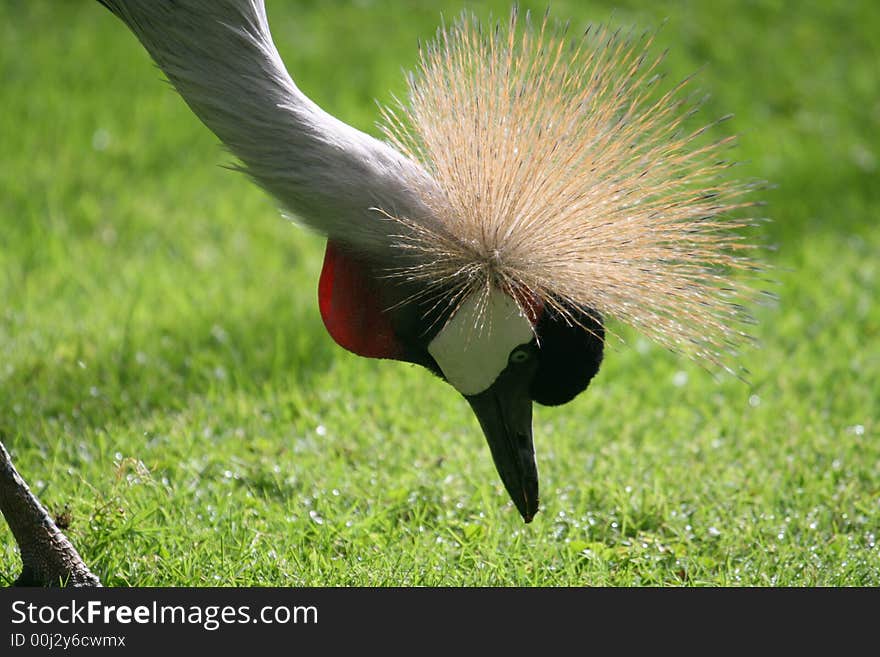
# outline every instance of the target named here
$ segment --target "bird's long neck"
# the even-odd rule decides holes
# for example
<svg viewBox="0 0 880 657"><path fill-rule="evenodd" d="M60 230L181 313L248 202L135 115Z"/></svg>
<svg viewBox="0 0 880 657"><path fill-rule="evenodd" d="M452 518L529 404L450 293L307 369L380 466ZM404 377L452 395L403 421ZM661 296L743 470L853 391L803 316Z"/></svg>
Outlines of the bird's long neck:
<svg viewBox="0 0 880 657"><path fill-rule="evenodd" d="M433 185L429 177L416 164L385 144L330 116L297 88L284 66L272 40L262 0L99 0L128 25L194 112L242 162L244 170L309 226L364 251L387 252L390 231L382 227L383 217L371 207L420 221L430 214L422 202L420 187Z"/></svg>

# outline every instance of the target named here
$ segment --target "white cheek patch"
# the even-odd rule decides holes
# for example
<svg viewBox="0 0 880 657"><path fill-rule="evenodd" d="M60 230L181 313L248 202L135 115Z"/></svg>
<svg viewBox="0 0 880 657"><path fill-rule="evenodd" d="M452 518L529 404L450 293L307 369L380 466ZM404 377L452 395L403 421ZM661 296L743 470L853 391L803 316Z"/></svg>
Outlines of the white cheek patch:
<svg viewBox="0 0 880 657"><path fill-rule="evenodd" d="M471 294L464 302L428 346L428 350L440 367L447 380L463 395L473 395L483 392L492 385L507 365L510 354L518 346L529 342L533 336L531 323L521 312L515 301L507 294L493 288L489 294L483 314L479 314L480 300L477 293Z"/></svg>

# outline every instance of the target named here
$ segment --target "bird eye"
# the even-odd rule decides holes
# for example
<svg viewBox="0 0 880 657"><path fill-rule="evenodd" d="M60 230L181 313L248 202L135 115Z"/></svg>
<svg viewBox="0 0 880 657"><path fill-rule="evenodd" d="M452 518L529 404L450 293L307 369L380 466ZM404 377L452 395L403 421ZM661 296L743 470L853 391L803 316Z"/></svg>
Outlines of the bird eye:
<svg viewBox="0 0 880 657"><path fill-rule="evenodd" d="M522 363L526 361L530 358L530 353L525 349L515 349L511 354L509 358L509 362L516 364Z"/></svg>

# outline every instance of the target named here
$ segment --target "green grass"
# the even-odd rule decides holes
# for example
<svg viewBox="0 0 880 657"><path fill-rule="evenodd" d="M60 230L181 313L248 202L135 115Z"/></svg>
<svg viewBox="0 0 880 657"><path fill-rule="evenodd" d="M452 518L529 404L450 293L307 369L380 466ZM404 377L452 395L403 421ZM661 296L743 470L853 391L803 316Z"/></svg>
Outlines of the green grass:
<svg viewBox="0 0 880 657"><path fill-rule="evenodd" d="M877 301L880 255L880 80L880 10L875 3L595 3L555 0L552 11L578 26L597 19L649 27L669 18L658 37L672 80L699 68L698 86L711 92L706 117L734 112L745 176L771 180L760 240L779 247L768 253L780 303L758 311L761 348L743 354L750 383L713 375L624 331L628 343L615 340L591 389L566 407L536 411L535 436L542 479L542 513L524 526L501 486L475 418L459 395L414 366L358 359L335 346L322 328L315 298L323 242L282 220L273 203L243 177L220 167L230 159L161 78L131 34L96 3L8 0L0 7L0 435L39 497L56 513L68 506L73 519L68 534L106 585L880 585L880 308ZM402 70L414 66L417 43L465 5L454 2L269 2L275 38L298 84L323 107L374 134L375 104L403 91ZM0 528L0 582L15 578L20 562L8 528Z"/></svg>

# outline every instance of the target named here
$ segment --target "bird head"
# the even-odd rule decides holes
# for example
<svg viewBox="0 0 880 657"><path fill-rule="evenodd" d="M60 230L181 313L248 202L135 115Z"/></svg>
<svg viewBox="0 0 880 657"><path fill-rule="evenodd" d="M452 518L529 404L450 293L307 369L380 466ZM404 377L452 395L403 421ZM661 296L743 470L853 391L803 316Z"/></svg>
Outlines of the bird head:
<svg viewBox="0 0 880 657"><path fill-rule="evenodd" d="M387 358L420 364L454 387L468 402L481 425L501 480L525 522L530 522L539 508L539 485L532 430L532 404L559 405L571 401L586 388L601 364L605 331L599 315L588 309L572 308L562 314L531 294L490 285L468 295L457 304L428 303L421 295L408 294L403 301L389 305L407 291L377 275L375 267L354 252L330 240L327 246L319 287L319 305L326 328L335 341L348 350L365 357Z"/></svg>

